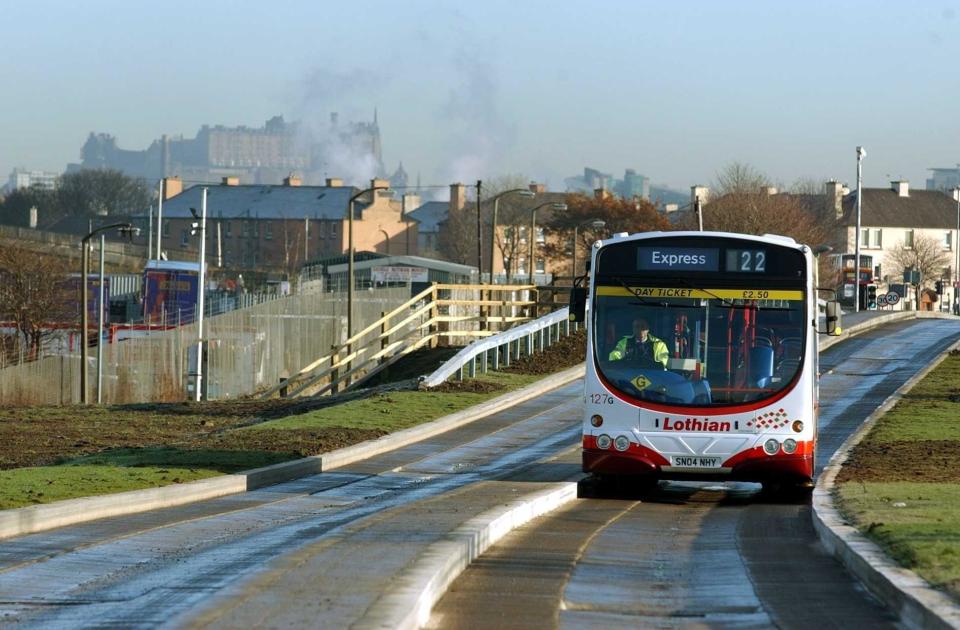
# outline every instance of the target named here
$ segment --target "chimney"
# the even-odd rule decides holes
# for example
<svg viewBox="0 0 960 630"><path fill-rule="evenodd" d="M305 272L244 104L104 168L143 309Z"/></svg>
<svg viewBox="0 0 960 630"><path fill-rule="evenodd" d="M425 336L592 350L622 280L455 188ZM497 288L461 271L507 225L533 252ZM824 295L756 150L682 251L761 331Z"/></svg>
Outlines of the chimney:
<svg viewBox="0 0 960 630"><path fill-rule="evenodd" d="M466 205L466 189L464 184L460 183L450 184L450 192L449 211L455 211L463 209Z"/></svg>
<svg viewBox="0 0 960 630"><path fill-rule="evenodd" d="M326 187L343 187L343 178L326 178Z"/></svg>
<svg viewBox="0 0 960 630"><path fill-rule="evenodd" d="M705 204L709 202L710 193L708 187L700 185L695 185L691 187L690 207L693 208L698 198L699 198L701 204Z"/></svg>
<svg viewBox="0 0 960 630"><path fill-rule="evenodd" d="M283 179L283 185L289 187L297 187L302 185L302 179L298 176L292 174L287 177Z"/></svg>
<svg viewBox="0 0 960 630"><path fill-rule="evenodd" d="M422 205L421 195L414 193L406 193L402 195L401 202L401 216L405 216L410 212L416 209Z"/></svg>
<svg viewBox="0 0 960 630"><path fill-rule="evenodd" d="M596 188L594 191L595 199L600 200L604 200L610 198L612 195L612 193L604 188Z"/></svg>
<svg viewBox="0 0 960 630"><path fill-rule="evenodd" d="M183 183L179 176L169 177L163 178L163 196L164 200L170 199L170 198L180 194L183 190Z"/></svg>
<svg viewBox="0 0 960 630"><path fill-rule="evenodd" d="M533 182L529 183L529 190L537 194L545 193L546 189L544 184Z"/></svg>
<svg viewBox="0 0 960 630"><path fill-rule="evenodd" d="M387 179L370 179L370 188L389 188L391 182Z"/></svg>
<svg viewBox="0 0 960 630"><path fill-rule="evenodd" d="M899 180L897 181L892 181L891 184L892 189L898 194L898 197L909 197L909 182L904 180Z"/></svg>
<svg viewBox="0 0 960 630"><path fill-rule="evenodd" d="M228 186L239 186L239 176L224 176L222 178L221 185Z"/></svg>
<svg viewBox="0 0 960 630"><path fill-rule="evenodd" d="M845 193L844 186L835 180L830 180L825 183L825 216L832 216L839 220L842 216L843 212L842 200Z"/></svg>

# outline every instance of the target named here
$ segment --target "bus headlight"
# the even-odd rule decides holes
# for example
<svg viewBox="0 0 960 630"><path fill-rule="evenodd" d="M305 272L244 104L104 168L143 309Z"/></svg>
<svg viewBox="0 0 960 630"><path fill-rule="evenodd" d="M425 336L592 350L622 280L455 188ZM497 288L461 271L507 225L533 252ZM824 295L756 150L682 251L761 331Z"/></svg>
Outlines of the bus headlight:
<svg viewBox="0 0 960 630"><path fill-rule="evenodd" d="M780 443L775 439L771 438L764 442L763 449L766 454L770 455L774 455L778 452L780 448Z"/></svg>
<svg viewBox="0 0 960 630"><path fill-rule="evenodd" d="M598 427L602 426L603 420L602 416L598 415L591 415L590 422L593 427Z"/></svg>
<svg viewBox="0 0 960 630"><path fill-rule="evenodd" d="M792 427L793 431L799 433L803 431L804 425L802 421L798 420L797 420L792 423Z"/></svg>
<svg viewBox="0 0 960 630"><path fill-rule="evenodd" d="M790 438L788 438L783 441L782 448L785 453L790 454L794 453L797 449L797 442Z"/></svg>
<svg viewBox="0 0 960 630"><path fill-rule="evenodd" d="M598 448L603 449L609 449L611 445L612 441L611 437L605 434L601 434L601 435L597 437L596 443Z"/></svg>
<svg viewBox="0 0 960 630"><path fill-rule="evenodd" d="M626 436L620 435L614 440L614 444L615 448L619 451L625 451L629 448L630 442Z"/></svg>

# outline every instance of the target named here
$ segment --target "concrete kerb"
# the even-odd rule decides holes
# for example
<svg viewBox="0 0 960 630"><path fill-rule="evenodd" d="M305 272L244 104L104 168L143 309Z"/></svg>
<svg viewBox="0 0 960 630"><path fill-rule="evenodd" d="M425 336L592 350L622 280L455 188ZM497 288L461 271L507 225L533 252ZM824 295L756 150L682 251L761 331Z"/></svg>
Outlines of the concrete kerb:
<svg viewBox="0 0 960 630"><path fill-rule="evenodd" d="M484 417L534 398L583 377L585 369L582 364L549 376L526 387L433 421L365 442L319 455L234 474L181 484L94 497L79 498L22 508L0 511L0 540L7 538L104 518L176 506L256 489L333 469L417 442L475 421Z"/></svg>
<svg viewBox="0 0 960 630"><path fill-rule="evenodd" d="M843 519L833 501L836 477L851 451L866 435L878 418L887 412L924 377L944 360L951 350L960 348L959 342L946 351L931 364L912 377L878 407L833 455L819 478L813 494L812 507L813 524L820 540L827 550L838 559L865 584L867 588L898 614L901 622L912 628L960 628L960 606L948 596L934 589L914 572L896 565L880 548Z"/></svg>
<svg viewBox="0 0 960 630"><path fill-rule="evenodd" d="M456 529L442 540L428 547L409 568L397 578L395 587L381 596L352 627L359 629L391 628L400 629L417 629L427 624L433 607L467 566L512 530L577 498L577 481L553 483L546 489L530 494L477 516Z"/></svg>

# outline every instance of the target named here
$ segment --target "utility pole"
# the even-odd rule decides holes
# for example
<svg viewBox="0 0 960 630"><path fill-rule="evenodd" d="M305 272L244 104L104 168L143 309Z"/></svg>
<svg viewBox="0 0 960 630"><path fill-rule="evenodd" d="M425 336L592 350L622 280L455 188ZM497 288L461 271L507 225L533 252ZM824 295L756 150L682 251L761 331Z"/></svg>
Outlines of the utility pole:
<svg viewBox="0 0 960 630"><path fill-rule="evenodd" d="M161 177L159 185L158 212L157 217L157 237L156 260L161 260L162 235L163 233L162 224L162 211L165 183L163 178Z"/></svg>

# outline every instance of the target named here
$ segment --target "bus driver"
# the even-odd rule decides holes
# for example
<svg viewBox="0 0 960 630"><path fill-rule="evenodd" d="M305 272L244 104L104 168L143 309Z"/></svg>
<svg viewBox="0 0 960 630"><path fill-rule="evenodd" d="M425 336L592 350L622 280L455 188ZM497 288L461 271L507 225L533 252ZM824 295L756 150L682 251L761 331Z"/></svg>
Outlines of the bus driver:
<svg viewBox="0 0 960 630"><path fill-rule="evenodd" d="M649 333L649 324L645 319L637 318L632 323L633 334L622 337L608 357L611 361L625 360L637 363L642 367L660 367L665 370L669 356L669 352L665 342Z"/></svg>

